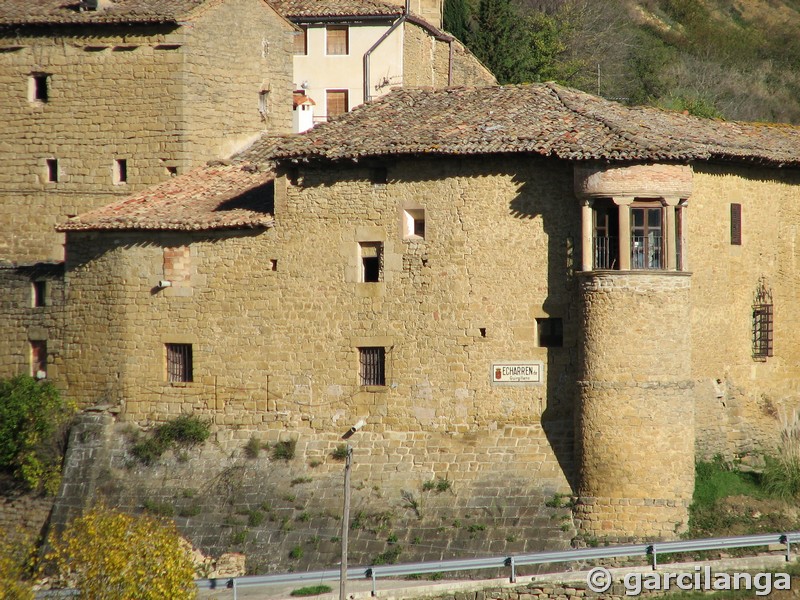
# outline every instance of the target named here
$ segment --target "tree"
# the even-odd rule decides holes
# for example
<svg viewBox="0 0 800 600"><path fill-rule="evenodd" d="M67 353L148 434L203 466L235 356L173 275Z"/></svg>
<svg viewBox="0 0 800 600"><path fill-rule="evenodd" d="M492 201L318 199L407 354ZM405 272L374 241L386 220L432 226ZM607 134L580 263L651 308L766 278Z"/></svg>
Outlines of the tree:
<svg viewBox="0 0 800 600"><path fill-rule="evenodd" d="M470 25L471 15L469 6L466 0L445 0L443 10L443 28L465 44L470 44Z"/></svg>
<svg viewBox="0 0 800 600"><path fill-rule="evenodd" d="M32 489L43 487L48 493L55 493L58 489L64 437L66 426L74 413L74 407L62 401L58 391L51 383L44 381L40 382L27 375L20 375L13 378L0 381L0 469L11 471L16 478Z"/></svg>
<svg viewBox="0 0 800 600"><path fill-rule="evenodd" d="M197 589L194 583L194 570L188 551L183 545L173 523L164 522L148 516L132 516L101 505L72 521L63 534L53 544L53 551L47 557L54 562L62 583L78 589L82 597L97 600L182 600L196 597Z"/></svg>

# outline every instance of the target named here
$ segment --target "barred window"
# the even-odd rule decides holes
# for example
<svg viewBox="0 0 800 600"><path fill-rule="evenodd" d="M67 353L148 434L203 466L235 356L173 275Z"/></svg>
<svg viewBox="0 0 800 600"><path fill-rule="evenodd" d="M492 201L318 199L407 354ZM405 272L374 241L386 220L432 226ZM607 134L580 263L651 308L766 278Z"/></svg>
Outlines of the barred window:
<svg viewBox="0 0 800 600"><path fill-rule="evenodd" d="M359 348L360 374L360 384L363 386L385 386L385 347L365 347Z"/></svg>
<svg viewBox="0 0 800 600"><path fill-rule="evenodd" d="M752 308L752 355L755 360L765 361L769 357L773 356L773 307L771 290L767 288L763 280L759 282Z"/></svg>
<svg viewBox="0 0 800 600"><path fill-rule="evenodd" d="M169 382L189 382L193 381L193 369L192 348L192 344L166 344L167 360L167 378Z"/></svg>

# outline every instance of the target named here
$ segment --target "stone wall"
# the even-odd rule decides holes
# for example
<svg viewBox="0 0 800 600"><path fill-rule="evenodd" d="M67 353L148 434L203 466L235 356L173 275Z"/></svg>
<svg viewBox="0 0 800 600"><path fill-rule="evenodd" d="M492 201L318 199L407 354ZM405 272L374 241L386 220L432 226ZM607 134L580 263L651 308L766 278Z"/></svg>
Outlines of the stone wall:
<svg viewBox="0 0 800 600"><path fill-rule="evenodd" d="M230 551L245 553L249 574L336 566L340 556L343 462L333 454L341 441L337 436L304 431L292 435L296 442L291 458L275 458L273 449L245 452L245 441L237 433L219 428L212 440L198 447L171 450L153 465L141 465L130 452L133 444L148 434L129 424L115 424L107 413L87 413L79 418L70 438L61 491L51 519L51 531L59 531L76 515L99 500L129 512L149 512L174 519L182 534L205 554L217 557ZM466 449L463 464L476 470L473 483L451 473L448 486L427 487L444 449L454 443L441 435L368 435L354 443L349 557L352 564L423 560L565 549L574 531L568 506L556 506L552 496L534 488L529 480L483 469L486 449ZM506 431L491 435L491 444L504 454L493 453L492 458L514 456L514 446L522 431ZM263 444L277 436L249 434ZM422 442L427 446L430 458L423 457ZM416 445L416 453L402 451Z"/></svg>
<svg viewBox="0 0 800 600"><path fill-rule="evenodd" d="M72 215L83 213L213 159L224 156L262 131L289 132L291 127L291 57L287 48L290 26L264 3L251 0L225 0L204 11L182 26L97 25L79 28L23 28L0 35L0 111L4 116L0 132L0 149L7 156L0 168L0 229L0 260L16 261L63 260L63 235L54 233L54 225ZM31 74L47 73L48 101L30 100ZM126 159L127 183L114 181L114 160ZM269 88L269 112L264 121L259 113L259 90ZM50 181L46 160L57 160L58 181Z"/></svg>
<svg viewBox="0 0 800 600"><path fill-rule="evenodd" d="M0 313L3 317L0 321L0 377L9 377L22 373L31 374L31 341L47 341L47 377L57 382L63 366L62 342L64 297L63 264L40 263L28 266L0 266L0 289L4 290L0 298ZM44 282L43 306L34 306L34 282Z"/></svg>
<svg viewBox="0 0 800 600"><path fill-rule="evenodd" d="M800 207L797 202L800 174L793 170L743 169L708 165L694 165L694 193L685 212L689 229L688 268L693 272L691 297L692 349L692 373L697 411L698 456L709 458L717 453L731 459L740 454L771 451L777 441L781 414L788 414L800 405L797 366L800 362L800 340L795 333L800 325L800 307L795 300L800 292L800 282L796 268ZM756 289L762 276L773 293L774 315L774 356L762 361L752 358L752 306ZM742 203L742 245L730 244L730 203Z"/></svg>
<svg viewBox="0 0 800 600"><path fill-rule="evenodd" d="M451 61L449 43L437 39L417 24L408 22L404 25L403 76L403 85L407 87L432 86L437 87L460 86L483 86L496 84L496 80L489 70L457 40L453 40L452 71L452 83L450 79Z"/></svg>
<svg viewBox="0 0 800 600"><path fill-rule="evenodd" d="M688 326L690 277L685 273L605 272L583 274L582 288L583 308L580 328L582 357L580 404L577 412L576 441L580 475L580 500L576 511L582 529L589 534L612 538L637 537L648 539L670 537L687 529L689 508L694 488L694 454L695 434L691 374L691 340Z"/></svg>
<svg viewBox="0 0 800 600"><path fill-rule="evenodd" d="M145 424L188 413L212 419L216 441L222 453L238 452L252 435L268 443L297 438L303 462L326 461L342 434L361 417L368 425L354 437L359 476L368 497L374 487L398 504L405 489L418 495L424 481L447 480L457 493L434 510L444 522L461 509L518 528L530 528L540 507L557 493L570 494L574 470L572 456L572 407L577 366L572 244L579 227L577 206L568 202L572 175L568 165L525 159L496 161L430 161L424 168L400 160L388 167L389 184L372 183L373 165L337 173L303 168L296 186L283 177L277 183L276 226L266 231L207 234L69 234L68 393L82 403L110 402L122 406L122 420ZM542 384L499 386L490 384L492 361L539 360L545 368ZM193 344L193 382L166 383L164 346L168 343ZM384 242L383 277L380 283L357 283L359 240ZM378 346L386 348L386 386L359 385L359 346ZM172 249L189 245L189 278L178 288L155 289ZM539 347L536 317L561 317L565 324L563 347ZM425 240L403 237L403 208L425 209ZM502 529L481 543L493 547L516 535ZM552 521L536 539L562 534L562 522ZM385 500L369 498L372 512Z"/></svg>

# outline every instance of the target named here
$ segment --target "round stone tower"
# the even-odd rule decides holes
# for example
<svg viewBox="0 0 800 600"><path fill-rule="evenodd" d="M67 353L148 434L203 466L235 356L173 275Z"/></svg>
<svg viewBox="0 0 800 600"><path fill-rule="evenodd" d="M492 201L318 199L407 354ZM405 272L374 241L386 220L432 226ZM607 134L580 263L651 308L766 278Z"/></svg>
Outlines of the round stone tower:
<svg viewBox="0 0 800 600"><path fill-rule="evenodd" d="M581 275L581 366L580 395L576 415L576 446L579 469L579 499L576 509L580 529L588 536L619 540L634 538L671 538L685 529L694 485L694 408L691 373L690 275L686 265L685 210L691 190L691 168L681 165L576 166L575 190L583 202L583 267Z"/></svg>

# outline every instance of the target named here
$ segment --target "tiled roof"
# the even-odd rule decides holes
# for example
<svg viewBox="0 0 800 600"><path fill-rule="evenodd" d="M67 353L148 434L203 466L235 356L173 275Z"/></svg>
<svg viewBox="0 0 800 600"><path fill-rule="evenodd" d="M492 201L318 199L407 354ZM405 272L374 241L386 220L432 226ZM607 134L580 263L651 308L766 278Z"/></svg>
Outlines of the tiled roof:
<svg viewBox="0 0 800 600"><path fill-rule="evenodd" d="M649 107L628 107L588 94L553 84L531 84L518 86L499 86L484 88L455 88L437 91L405 88L391 93L285 142L278 149L268 148L260 152L257 144L249 150L251 156L304 159L356 159L360 157L403 154L452 154L532 153L572 160L610 160L614 161L735 159L775 164L800 164L800 128L786 125L736 123L705 119Z"/></svg>
<svg viewBox="0 0 800 600"><path fill-rule="evenodd" d="M373 0L268 0L281 15L289 19L301 20L307 18L345 17L352 16L364 17L373 16L400 16L403 12L403 6L385 3Z"/></svg>
<svg viewBox="0 0 800 600"><path fill-rule="evenodd" d="M80 0L0 0L0 26L11 25L116 23L160 23L175 22L208 0L115 0L106 7L95 11L80 11Z"/></svg>
<svg viewBox="0 0 800 600"><path fill-rule="evenodd" d="M268 227L273 223L272 209L273 193L269 186L275 175L269 170L262 171L247 164L204 166L119 201L71 219L56 227L60 231L119 230L187 230L238 229Z"/></svg>

